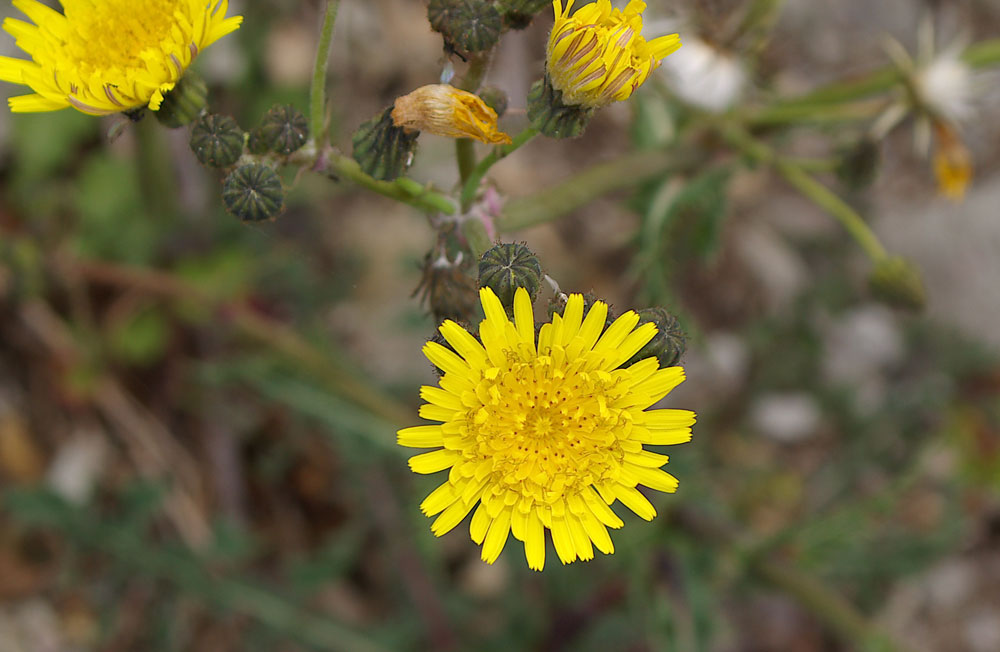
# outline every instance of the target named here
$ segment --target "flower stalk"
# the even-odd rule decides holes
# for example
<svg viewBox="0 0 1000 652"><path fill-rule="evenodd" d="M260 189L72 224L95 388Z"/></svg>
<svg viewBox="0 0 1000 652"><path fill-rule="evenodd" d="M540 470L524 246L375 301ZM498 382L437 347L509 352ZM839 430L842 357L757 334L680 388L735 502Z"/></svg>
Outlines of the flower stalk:
<svg viewBox="0 0 1000 652"><path fill-rule="evenodd" d="M333 31L339 7L339 0L328 0L325 4L324 17L319 40L310 90L310 123L311 133L316 143L326 143L326 82L330 50L332 45Z"/></svg>

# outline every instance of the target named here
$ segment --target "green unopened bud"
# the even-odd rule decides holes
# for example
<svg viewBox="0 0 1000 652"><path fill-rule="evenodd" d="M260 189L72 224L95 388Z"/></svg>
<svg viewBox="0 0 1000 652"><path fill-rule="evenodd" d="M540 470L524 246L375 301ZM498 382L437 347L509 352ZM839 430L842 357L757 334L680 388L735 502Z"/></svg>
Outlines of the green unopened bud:
<svg viewBox="0 0 1000 652"><path fill-rule="evenodd" d="M352 155L365 173L376 179L391 181L403 175L412 162L417 143L419 132L408 133L403 127L397 127L392 118L393 105L374 118L362 124L354 134L352 139L353 145Z"/></svg>
<svg viewBox="0 0 1000 652"><path fill-rule="evenodd" d="M503 243L494 246L483 255L479 263L479 287L491 287L505 307L512 308L517 287L526 288L532 302L537 298L543 275L540 261L527 246L517 243Z"/></svg>
<svg viewBox="0 0 1000 652"><path fill-rule="evenodd" d="M255 136L260 139L260 145L273 152L286 156L298 150L305 144L309 137L309 126L306 118L296 107L289 105L278 105L271 108L265 115L260 125L255 131Z"/></svg>
<svg viewBox="0 0 1000 652"><path fill-rule="evenodd" d="M442 256L435 260L428 256L424 264L422 280L418 290L438 323L448 319L458 322L470 322L474 320L479 303L474 281L460 261L453 262Z"/></svg>
<svg viewBox="0 0 1000 652"><path fill-rule="evenodd" d="M195 122L192 128L190 138L190 147L198 159L203 165L220 168L228 167L236 163L242 154L244 142L244 133L234 119L228 116L213 114L203 114Z"/></svg>
<svg viewBox="0 0 1000 652"><path fill-rule="evenodd" d="M504 24L507 28L516 30L526 28L531 22L536 14L543 9L552 6L551 0L500 0L499 4L499 8L502 14Z"/></svg>
<svg viewBox="0 0 1000 652"><path fill-rule="evenodd" d="M494 86L486 86L479 89L477 94L487 106L495 111L498 118L504 114L508 106L508 97L506 92L499 88Z"/></svg>
<svg viewBox="0 0 1000 652"><path fill-rule="evenodd" d="M878 142L869 137L864 137L840 150L840 159L837 164L836 173L840 181L848 188L852 190L861 190L870 186L876 178L881 162L881 155Z"/></svg>
<svg viewBox="0 0 1000 652"><path fill-rule="evenodd" d="M283 209L284 191L280 178L272 168L260 163L250 163L239 167L229 174L224 181L222 197L227 211L242 220L254 222L271 219Z"/></svg>
<svg viewBox="0 0 1000 652"><path fill-rule="evenodd" d="M155 114L159 122L168 128L176 128L189 124L206 108L208 89L203 79L191 69L188 69L172 90L165 94L163 101Z"/></svg>
<svg viewBox="0 0 1000 652"><path fill-rule="evenodd" d="M442 34L447 45L461 52L472 53L490 50L498 41L503 27L501 14L491 0L430 0L428 7L428 16L432 29Z"/></svg>
<svg viewBox="0 0 1000 652"><path fill-rule="evenodd" d="M919 269L903 257L896 256L883 258L877 262L874 269L869 277L869 287L874 296L885 303L894 307L915 311L921 311L926 305L926 293Z"/></svg>
<svg viewBox="0 0 1000 652"><path fill-rule="evenodd" d="M639 361L649 357L656 357L661 368L675 366L687 348L685 335L677 319L665 309L661 307L653 307L638 311L640 318L639 324L654 323L657 328L657 334L638 352L622 366L627 367Z"/></svg>
<svg viewBox="0 0 1000 652"><path fill-rule="evenodd" d="M536 82L531 88L527 99L528 103L527 113L532 126L541 133L552 138L572 138L582 134L593 113L593 109L588 109L580 105L566 105L562 99L562 93L553 87L547 74L544 79Z"/></svg>

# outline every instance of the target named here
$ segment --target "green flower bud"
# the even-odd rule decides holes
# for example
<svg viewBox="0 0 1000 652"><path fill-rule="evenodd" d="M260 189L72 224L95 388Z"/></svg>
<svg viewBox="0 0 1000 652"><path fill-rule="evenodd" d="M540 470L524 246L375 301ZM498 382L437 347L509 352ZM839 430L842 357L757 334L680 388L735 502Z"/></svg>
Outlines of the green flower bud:
<svg viewBox="0 0 1000 652"><path fill-rule="evenodd" d="M477 94L487 106L495 111L498 118L504 114L508 106L508 97L505 91L495 86L485 86L480 89Z"/></svg>
<svg viewBox="0 0 1000 652"><path fill-rule="evenodd" d="M839 153L840 157L836 169L837 178L848 188L852 190L861 190L870 186L874 181L878 173L881 161L881 154L878 142L868 136L862 138L841 149Z"/></svg>
<svg viewBox="0 0 1000 652"><path fill-rule="evenodd" d="M392 116L393 104L379 115L362 124L354 134L352 139L353 145L352 155L365 173L376 179L391 181L403 175L411 163L416 148L419 132L408 133L404 128L395 126Z"/></svg>
<svg viewBox="0 0 1000 652"><path fill-rule="evenodd" d="M436 322L440 323L447 319L459 322L471 322L475 318L479 303L475 283L462 264L450 261L443 256L435 260L428 256L424 263L422 280L417 290L430 309Z"/></svg>
<svg viewBox="0 0 1000 652"><path fill-rule="evenodd" d="M595 110L578 105L565 105L562 100L562 93L553 87L548 76L534 83L529 92L527 113L532 126L545 135L552 138L572 138L582 134Z"/></svg>
<svg viewBox="0 0 1000 652"><path fill-rule="evenodd" d="M491 0L430 0L428 7L428 16L432 29L442 34L446 44L461 52L472 53L488 50L498 42L503 27L501 14Z"/></svg>
<svg viewBox="0 0 1000 652"><path fill-rule="evenodd" d="M503 243L494 246L483 255L479 263L479 287L491 287L505 307L512 308L516 288L521 287L526 289L532 301L537 298L543 275L540 261L527 246L517 243Z"/></svg>
<svg viewBox="0 0 1000 652"><path fill-rule="evenodd" d="M227 211L243 221L255 222L271 219L283 209L284 192L280 178L272 168L260 163L250 163L239 167L229 174L224 181L222 197Z"/></svg>
<svg viewBox="0 0 1000 652"><path fill-rule="evenodd" d="M926 293L919 269L903 257L896 256L883 258L877 262L874 269L868 279L871 292L878 299L891 306L914 311L922 311L926 304Z"/></svg>
<svg viewBox="0 0 1000 652"><path fill-rule="evenodd" d="M649 357L656 357L661 368L675 366L678 362L686 349L686 338L677 319L664 308L660 307L653 307L638 311L640 318L639 325L651 322L657 326L657 334L637 353L622 366L628 367L639 361Z"/></svg>
<svg viewBox="0 0 1000 652"><path fill-rule="evenodd" d="M188 69L172 90L165 94L163 101L155 114L159 122L169 128L177 128L190 123L204 110L207 102L207 86L203 79L191 69Z"/></svg>
<svg viewBox="0 0 1000 652"><path fill-rule="evenodd" d="M192 128L190 138L190 147L200 162L206 166L220 168L228 167L236 163L242 154L244 142L244 133L234 119L228 116L213 114L203 114L195 122Z"/></svg>
<svg viewBox="0 0 1000 652"><path fill-rule="evenodd" d="M309 137L309 127L307 119L298 109L290 105L276 105L266 113L260 125L255 131L256 137L260 139L260 144L268 150L286 156L300 149L307 141Z"/></svg>
<svg viewBox="0 0 1000 652"><path fill-rule="evenodd" d="M502 14L504 26L508 28L517 30L526 28L532 21L535 15L543 9L552 6L551 0L501 0L499 3L499 8Z"/></svg>

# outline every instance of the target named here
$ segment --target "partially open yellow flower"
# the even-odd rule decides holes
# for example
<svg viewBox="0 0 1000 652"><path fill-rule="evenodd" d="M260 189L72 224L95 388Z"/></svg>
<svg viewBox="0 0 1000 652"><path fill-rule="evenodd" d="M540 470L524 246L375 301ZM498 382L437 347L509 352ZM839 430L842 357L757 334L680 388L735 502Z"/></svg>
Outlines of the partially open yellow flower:
<svg viewBox="0 0 1000 652"><path fill-rule="evenodd" d="M574 0L567 0L564 8L560 0L554 0L555 23L550 36L547 51L547 72L554 88L562 92L562 102L567 105L580 105L589 109L600 108L613 102L627 99L659 65L662 59L681 47L678 34L662 36L647 42L642 35L642 14L647 4L639 0L631 0L623 11L612 7L610 0L601 0L582 7L570 16Z"/></svg>
<svg viewBox="0 0 1000 652"><path fill-rule="evenodd" d="M61 0L62 14L35 0L13 0L13 4L35 23L7 18L2 27L15 37L17 45L30 56L30 60L0 57L0 80L27 85L34 93L10 98L9 103L13 112L45 112L71 107L88 114L104 115L147 106L152 110L158 110L165 92L171 91L200 50L241 26L242 16L226 18L229 0Z"/></svg>
<svg viewBox="0 0 1000 652"><path fill-rule="evenodd" d="M510 144L512 140L509 135L499 130L497 126L498 117L495 111L484 103L478 96L446 84L434 84L421 87L404 96L397 98L391 116L396 126L411 130L426 131L433 134L454 138L471 138L489 144Z"/></svg>

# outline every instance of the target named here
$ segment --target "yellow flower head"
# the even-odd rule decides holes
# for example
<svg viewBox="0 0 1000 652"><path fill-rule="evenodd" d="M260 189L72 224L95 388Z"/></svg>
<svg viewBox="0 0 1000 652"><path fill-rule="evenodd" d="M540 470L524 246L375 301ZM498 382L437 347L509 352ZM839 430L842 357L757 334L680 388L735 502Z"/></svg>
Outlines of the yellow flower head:
<svg viewBox="0 0 1000 652"><path fill-rule="evenodd" d="M609 306L597 301L585 316L583 295L570 295L564 311L536 330L528 291L518 288L513 302L514 321L509 320L501 303L489 287L479 293L485 314L477 339L454 321L444 321L439 331L451 348L431 341L424 348L425 355L444 372L438 387L422 386L420 417L440 423L402 429L397 433L400 446L437 449L410 458L412 471L427 474L449 469L448 478L423 501L420 508L429 516L438 515L430 529L438 537L451 530L474 508L470 529L471 539L482 546L482 560L492 564L500 554L510 533L523 543L529 568L542 570L545 559L545 529L550 530L556 552L563 563L594 558L593 547L608 555L614 550L607 528L620 528L624 522L608 507L618 500L642 518L650 521L657 512L636 485L673 493L678 481L660 468L668 458L643 447L689 442L695 414L686 410L648 409L685 379L682 367L659 368L656 358L648 358L626 368L620 368L657 333L652 322L636 327L641 318L634 312L625 313L605 329Z"/></svg>
<svg viewBox="0 0 1000 652"><path fill-rule="evenodd" d="M498 117L495 111L484 103L478 96L446 84L434 84L421 87L404 96L397 98L391 116L395 125L411 130L418 130L453 138L472 138L488 144L510 144L512 141L508 134L498 130L497 123Z"/></svg>
<svg viewBox="0 0 1000 652"><path fill-rule="evenodd" d="M972 160L969 152L954 129L943 123L934 125L938 140L933 160L934 170L940 194L954 201L961 201L973 176Z"/></svg>
<svg viewBox="0 0 1000 652"><path fill-rule="evenodd" d="M35 0L13 0L13 4L35 23L7 18L2 27L15 37L17 45L30 56L30 60L0 57L0 80L26 85L35 93L11 98L9 102L13 112L45 112L71 107L88 114L103 115L147 106L154 111L158 109L165 93L171 90L200 51L240 26L243 17L225 17L229 0L61 0L62 14Z"/></svg>
<svg viewBox="0 0 1000 652"><path fill-rule="evenodd" d="M642 35L642 14L647 4L639 0L630 0L624 11L612 7L610 0L600 0L580 8L570 16L574 0L568 0L563 8L561 0L553 0L555 22L547 46L547 71L554 88L562 92L562 101L568 105L580 105L590 109L600 108L613 102L627 99L659 65L661 60L681 47L678 34L662 36L647 42Z"/></svg>

